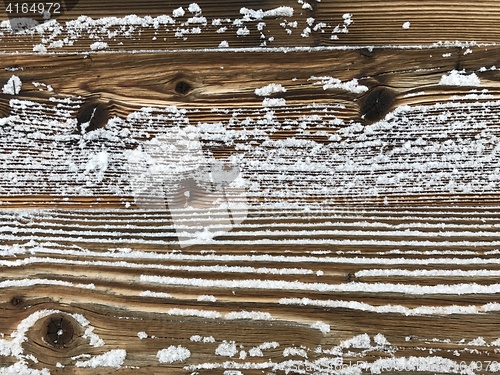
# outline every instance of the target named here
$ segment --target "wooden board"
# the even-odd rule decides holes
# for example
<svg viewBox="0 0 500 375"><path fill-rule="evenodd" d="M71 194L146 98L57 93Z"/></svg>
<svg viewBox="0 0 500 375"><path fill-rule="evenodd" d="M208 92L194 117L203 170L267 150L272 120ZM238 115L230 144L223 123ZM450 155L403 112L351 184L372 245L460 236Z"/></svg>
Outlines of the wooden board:
<svg viewBox="0 0 500 375"><path fill-rule="evenodd" d="M199 7L180 2L108 3L81 1L55 20L21 33L11 33L8 21L0 25L0 282L0 374L80 374L141 373L180 374L493 373L500 370L499 291L500 216L498 212L500 170L499 83L496 2L322 2L228 2L199 1Z"/></svg>

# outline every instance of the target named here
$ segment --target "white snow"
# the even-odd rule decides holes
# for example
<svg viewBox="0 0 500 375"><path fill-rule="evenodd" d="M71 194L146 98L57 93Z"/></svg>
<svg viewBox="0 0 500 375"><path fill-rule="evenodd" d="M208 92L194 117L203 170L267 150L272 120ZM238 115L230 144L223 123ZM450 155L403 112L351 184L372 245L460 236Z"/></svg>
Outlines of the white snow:
<svg viewBox="0 0 500 375"><path fill-rule="evenodd" d="M347 82L343 82L339 79L328 76L312 76L307 80L316 81L320 81L313 84L318 85L323 85L323 90L334 89L339 89L358 94L368 91L368 87L363 85L359 84L357 79L353 79Z"/></svg>
<svg viewBox="0 0 500 375"><path fill-rule="evenodd" d="M340 284L310 283L294 281L255 279L240 280L222 279L211 279L189 278L169 277L146 275L141 275L140 279L144 282L172 285L179 285L201 287L236 288L253 289L319 291L324 292L353 292L376 293L396 293L412 295L421 295L430 294L437 295L444 294L455 295L478 294L493 294L500 293L500 284L492 284L484 285L476 283L443 284L429 285L422 285L417 288L412 284L392 283L371 283L353 282ZM213 318L220 317L220 313L204 311L199 314L207 314ZM178 309L180 314L184 311L192 311Z"/></svg>
<svg viewBox="0 0 500 375"><path fill-rule="evenodd" d="M103 354L95 356L85 361L76 361L76 367L91 368L106 367L121 368L125 360L127 354L126 350L120 349L116 349L107 352Z"/></svg>
<svg viewBox="0 0 500 375"><path fill-rule="evenodd" d="M405 29L409 29L411 25L412 24L408 21L407 21L403 23L402 28Z"/></svg>
<svg viewBox="0 0 500 375"><path fill-rule="evenodd" d="M318 321L310 325L311 328L320 330L323 334L326 334L330 332L330 325L321 321Z"/></svg>
<svg viewBox="0 0 500 375"><path fill-rule="evenodd" d="M381 346L385 346L390 345L390 344L386 338L383 334L378 333L378 334L374 336L374 340L377 345Z"/></svg>
<svg viewBox="0 0 500 375"><path fill-rule="evenodd" d="M21 79L17 76L16 75L12 75L11 77L3 87L2 92L5 94L14 95L18 95L20 92L22 87L22 83Z"/></svg>
<svg viewBox="0 0 500 375"><path fill-rule="evenodd" d="M292 347L288 347L290 348L285 348L282 353L283 357L295 356L299 356L304 358L308 358L308 355L306 350L302 348Z"/></svg>
<svg viewBox="0 0 500 375"><path fill-rule="evenodd" d="M275 93L286 92L287 90L280 84L272 83L267 85L260 88L255 89L255 94L258 96L270 96L270 95Z"/></svg>
<svg viewBox="0 0 500 375"><path fill-rule="evenodd" d="M167 311L167 314L171 315L188 316L203 317L201 318L214 319L221 318L222 316L219 312L215 311L214 311L191 309L172 308Z"/></svg>
<svg viewBox="0 0 500 375"><path fill-rule="evenodd" d="M163 292L153 292L148 290L140 293L140 296L148 297L165 298L174 298L173 296L167 293Z"/></svg>
<svg viewBox="0 0 500 375"><path fill-rule="evenodd" d="M198 335L194 335L190 337L190 341L197 342L209 343L213 343L216 341L214 337L212 336L205 336L205 337Z"/></svg>
<svg viewBox="0 0 500 375"><path fill-rule="evenodd" d="M167 363L169 364L177 362L183 362L191 357L191 353L189 349L184 347L180 345L174 346L172 345L165 349L163 349L157 352L157 357L160 363Z"/></svg>
<svg viewBox="0 0 500 375"><path fill-rule="evenodd" d="M201 13L202 10L201 10L200 6L196 3L191 3L188 8L189 11L194 14Z"/></svg>
<svg viewBox="0 0 500 375"><path fill-rule="evenodd" d="M245 36L250 35L250 31L246 26L242 28L238 28L236 34L236 35L241 36Z"/></svg>
<svg viewBox="0 0 500 375"><path fill-rule="evenodd" d="M181 17L185 15L185 12L183 8L181 7L174 9L172 13L172 16L175 18Z"/></svg>
<svg viewBox="0 0 500 375"><path fill-rule="evenodd" d="M293 17L294 11L292 7L285 6L281 6L270 10L264 11L262 9L258 10L254 10L243 7L240 10L240 14L244 15L248 20L261 20L266 17L272 18L281 17Z"/></svg>
<svg viewBox="0 0 500 375"><path fill-rule="evenodd" d="M95 42L90 45L90 49L93 51L104 50L109 48L109 46L107 42Z"/></svg>
<svg viewBox="0 0 500 375"><path fill-rule="evenodd" d="M474 72L468 75L463 71L453 70L447 74L443 75L439 83L440 85L459 86L480 86L481 82L477 75Z"/></svg>
<svg viewBox="0 0 500 375"><path fill-rule="evenodd" d="M262 106L265 107L276 107L285 106L286 104L286 100L282 98L265 98L262 103Z"/></svg>
<svg viewBox="0 0 500 375"><path fill-rule="evenodd" d="M366 303L355 301L329 300L315 300L307 298L282 298L278 303L288 305L308 305L335 308L344 308L385 314L386 313L394 313L408 316L431 315L469 314L469 315L500 311L500 304L494 303L490 303L482 305L462 305L440 306L420 306L412 308L400 305L380 305L374 306Z"/></svg>
<svg viewBox="0 0 500 375"><path fill-rule="evenodd" d="M142 332L138 332L137 335L139 338L139 339L143 340L141 339L145 339L149 336L148 335L145 331L140 331Z"/></svg>
<svg viewBox="0 0 500 375"><path fill-rule="evenodd" d="M93 332L95 328L96 327L87 327L82 337L89 340L89 345L95 347L101 347L105 345L105 344L104 340L99 337L98 335Z"/></svg>
<svg viewBox="0 0 500 375"><path fill-rule="evenodd" d="M259 320L271 320L273 319L272 315L266 312L254 311L238 311L236 312L232 312L228 313L224 316L226 320L227 319L232 319Z"/></svg>
<svg viewBox="0 0 500 375"><path fill-rule="evenodd" d="M218 48L227 48L229 47L229 43L225 40L224 40L220 42L218 46Z"/></svg>
<svg viewBox="0 0 500 375"><path fill-rule="evenodd" d="M217 300L217 298L215 296L211 295L201 295L197 297L197 301L204 302L216 302Z"/></svg>
<svg viewBox="0 0 500 375"><path fill-rule="evenodd" d="M232 357L236 355L237 354L237 350L236 345L234 341L228 341L224 340L221 344L219 344L215 351L215 354L219 356Z"/></svg>
<svg viewBox="0 0 500 375"><path fill-rule="evenodd" d="M85 167L85 174L88 174L93 171L96 173L97 182L101 182L108 167L109 156L108 152L104 150L96 154L91 154L89 159Z"/></svg>

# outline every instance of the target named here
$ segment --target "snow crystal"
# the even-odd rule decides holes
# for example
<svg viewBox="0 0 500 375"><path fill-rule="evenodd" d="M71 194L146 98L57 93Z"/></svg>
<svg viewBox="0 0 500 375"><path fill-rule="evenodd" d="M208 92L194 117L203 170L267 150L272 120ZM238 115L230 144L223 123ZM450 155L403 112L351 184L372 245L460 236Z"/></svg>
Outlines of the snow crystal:
<svg viewBox="0 0 500 375"><path fill-rule="evenodd" d="M382 346L390 345L390 343L388 341L385 337L385 336L379 333L380 334L378 334L374 336L374 340L377 345Z"/></svg>
<svg viewBox="0 0 500 375"><path fill-rule="evenodd" d="M218 46L220 48L227 48L229 47L229 43L225 40L223 42L222 40Z"/></svg>
<svg viewBox="0 0 500 375"><path fill-rule="evenodd" d="M480 86L481 83L479 77L474 73L469 74L471 75L466 75L464 71L453 70L448 74L443 75L439 83L440 85L459 86Z"/></svg>
<svg viewBox="0 0 500 375"><path fill-rule="evenodd" d="M278 342L274 341L272 342L265 342L258 346L251 349L250 348L249 355L252 357L263 357L263 350L275 349L279 347L280 345Z"/></svg>
<svg viewBox="0 0 500 375"><path fill-rule="evenodd" d="M185 12L183 8L181 7L174 9L172 13L173 17L177 18L180 17L184 16L185 14Z"/></svg>
<svg viewBox="0 0 500 375"><path fill-rule="evenodd" d="M217 300L217 298L215 296L211 295L201 295L197 297L197 301L204 302L216 302Z"/></svg>
<svg viewBox="0 0 500 375"><path fill-rule="evenodd" d="M353 23L352 18L352 14L348 13L344 13L342 17L344 21L344 25L345 24L348 26L352 24Z"/></svg>
<svg viewBox="0 0 500 375"><path fill-rule="evenodd" d="M3 375L49 375L51 374L49 370L45 368L41 370L37 370L28 368L26 363L20 361L8 367L0 367L0 374Z"/></svg>
<svg viewBox="0 0 500 375"><path fill-rule="evenodd" d="M160 363L169 363L182 362L186 360L191 357L191 352L187 348L180 346L182 345L174 346L172 345L165 349L159 350L157 353L157 357Z"/></svg>
<svg viewBox="0 0 500 375"><path fill-rule="evenodd" d="M140 332L138 332L137 335L141 340L144 339L145 339L149 336L148 335L146 332L142 331Z"/></svg>
<svg viewBox="0 0 500 375"><path fill-rule="evenodd" d="M265 17L274 17L272 18L281 17L292 17L294 12L292 7L285 6L281 6L267 11L259 10L255 10L249 9L244 7L240 9L240 14L244 15L246 20L260 20Z"/></svg>
<svg viewBox="0 0 500 375"><path fill-rule="evenodd" d="M99 182L103 180L105 173L108 167L108 154L106 151L102 151L97 154L91 154L85 168L85 173L87 174L91 171L97 171L97 178Z"/></svg>
<svg viewBox="0 0 500 375"><path fill-rule="evenodd" d="M283 351L283 357L294 356L299 356L304 358L308 358L307 352L305 349L301 348L298 348L293 347L289 348L285 348Z"/></svg>
<svg viewBox="0 0 500 375"><path fill-rule="evenodd" d="M140 293L140 296L147 297L166 298L174 298L173 296L167 293L163 292L153 292L148 290Z"/></svg>
<svg viewBox="0 0 500 375"><path fill-rule="evenodd" d="M16 95L20 93L22 85L21 79L17 76L16 75L12 75L11 77L4 86L2 90L3 94Z"/></svg>
<svg viewBox="0 0 500 375"><path fill-rule="evenodd" d="M316 85L323 85L323 90L334 89L339 89L358 94L368 91L368 87L359 84L357 79L353 79L347 82L343 82L339 79L328 76L321 76L317 77L312 75L308 80L321 81L313 83Z"/></svg>
<svg viewBox="0 0 500 375"><path fill-rule="evenodd" d="M409 29L411 24L409 23L411 22L406 21L408 22L404 22L402 26L403 29Z"/></svg>
<svg viewBox="0 0 500 375"><path fill-rule="evenodd" d="M190 337L190 341L197 342L209 343L213 343L215 342L215 338L212 336L207 336L203 337L199 335L194 335Z"/></svg>
<svg viewBox="0 0 500 375"><path fill-rule="evenodd" d="M326 334L330 332L330 325L326 323L319 321L316 322L310 325L311 328L320 330L323 334Z"/></svg>
<svg viewBox="0 0 500 375"><path fill-rule="evenodd" d="M255 94L258 96L269 96L274 93L284 92L288 91L280 84L271 83L271 84L265 86L260 88L255 89Z"/></svg>
<svg viewBox="0 0 500 375"><path fill-rule="evenodd" d="M171 315L190 316L202 317L203 318L212 319L221 318L222 316L219 312L215 311L198 310L194 309L188 309L172 308L167 311L167 314Z"/></svg>
<svg viewBox="0 0 500 375"><path fill-rule="evenodd" d="M250 34L250 31L249 30L246 26L242 28L238 28L236 34L239 36L246 36Z"/></svg>
<svg viewBox="0 0 500 375"><path fill-rule="evenodd" d="M224 340L215 350L215 354L221 356L232 357L236 355L237 351L236 345L234 341L229 341Z"/></svg>
<svg viewBox="0 0 500 375"><path fill-rule="evenodd" d="M467 343L467 345L476 346L488 346L487 342L485 341L483 337L478 337L474 339Z"/></svg>
<svg viewBox="0 0 500 375"><path fill-rule="evenodd" d="M367 349L371 349L371 340L368 334L364 333L364 334L357 335L347 340L341 342L339 346L343 348Z"/></svg>
<svg viewBox="0 0 500 375"><path fill-rule="evenodd" d="M265 98L262 103L262 106L265 107L274 107L285 106L286 104L286 100L282 98Z"/></svg>
<svg viewBox="0 0 500 375"><path fill-rule="evenodd" d="M249 319L256 320L273 320L272 315L266 312L252 311L239 311L237 312L232 312L228 313L225 315L225 319L242 319L251 320Z"/></svg>
<svg viewBox="0 0 500 375"><path fill-rule="evenodd" d="M43 53L47 53L47 47L46 47L42 44L37 44L33 46L33 52Z"/></svg>
<svg viewBox="0 0 500 375"><path fill-rule="evenodd" d="M89 338L89 345L93 346L94 347L101 347L105 345L105 342L98 335L93 332L94 328L95 327L88 327L85 331L82 337L85 339Z"/></svg>
<svg viewBox="0 0 500 375"><path fill-rule="evenodd" d="M119 368L122 366L127 354L125 350L121 349L115 349L101 355L96 356L86 361L80 361L76 362L76 367L86 367L91 368L104 367L108 367Z"/></svg>
<svg viewBox="0 0 500 375"><path fill-rule="evenodd" d="M90 45L90 49L93 51L104 50L109 48L108 43L104 42L95 42Z"/></svg>
<svg viewBox="0 0 500 375"><path fill-rule="evenodd" d="M188 9L191 13L195 14L196 13L200 13L202 11L200 7L197 3L193 3L189 5Z"/></svg>

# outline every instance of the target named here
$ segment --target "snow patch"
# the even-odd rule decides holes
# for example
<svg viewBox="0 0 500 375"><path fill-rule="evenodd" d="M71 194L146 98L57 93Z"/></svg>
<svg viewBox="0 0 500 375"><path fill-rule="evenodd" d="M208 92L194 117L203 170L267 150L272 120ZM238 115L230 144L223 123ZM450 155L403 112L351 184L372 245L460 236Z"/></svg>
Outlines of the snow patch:
<svg viewBox="0 0 500 375"><path fill-rule="evenodd" d="M202 302L216 302L217 300L217 298L215 296L211 295L201 295L197 297L197 301Z"/></svg>
<svg viewBox="0 0 500 375"><path fill-rule="evenodd" d="M236 345L234 341L229 341L224 340L215 350L215 354L220 356L231 357L235 356L237 354L237 350Z"/></svg>
<svg viewBox="0 0 500 375"><path fill-rule="evenodd" d="M121 349L115 349L101 355L96 356L86 361L80 361L76 362L76 367L92 368L103 367L107 367L120 368L123 364L127 354L125 350Z"/></svg>
<svg viewBox="0 0 500 375"><path fill-rule="evenodd" d="M185 15L185 12L183 8L181 7L174 9L172 13L172 16L175 18L181 17Z"/></svg>
<svg viewBox="0 0 500 375"><path fill-rule="evenodd" d="M286 104L286 100L282 98L265 98L262 103L262 106L265 107L274 107L285 106Z"/></svg>
<svg viewBox="0 0 500 375"><path fill-rule="evenodd" d="M255 94L258 96L270 96L270 95L275 93L286 92L287 90L280 84L272 83L270 84L260 88L255 89Z"/></svg>
<svg viewBox="0 0 500 375"><path fill-rule="evenodd" d="M481 83L479 77L474 73L469 74L471 75L466 75L464 71L453 70L447 74L443 75L439 83L440 85L457 86L480 86Z"/></svg>
<svg viewBox="0 0 500 375"><path fill-rule="evenodd" d="M108 43L104 42L95 42L90 45L90 49L93 51L96 51L108 49L109 47Z"/></svg>
<svg viewBox="0 0 500 375"><path fill-rule="evenodd" d="M339 89L358 94L368 91L368 87L363 85L359 84L357 79L353 79L347 82L343 82L339 79L328 76L312 76L307 80L312 81L320 81L313 84L318 85L323 85L323 90L334 89Z"/></svg>
<svg viewBox="0 0 500 375"><path fill-rule="evenodd" d="M318 321L310 325L311 328L320 330L323 334L328 334L330 331L330 325L321 321Z"/></svg>
<svg viewBox="0 0 500 375"><path fill-rule="evenodd" d="M254 10L243 7L240 10L240 14L243 15L245 20L260 20L266 17L270 17L274 18L279 17L293 17L294 11L292 7L285 6L281 6L267 11L263 11L262 9L258 10Z"/></svg>
<svg viewBox="0 0 500 375"><path fill-rule="evenodd" d="M273 319L272 315L266 312L254 311L240 311L236 312L232 312L228 313L225 315L225 319L232 319L237 320L235 319L256 320L271 320Z"/></svg>
<svg viewBox="0 0 500 375"><path fill-rule="evenodd" d="M182 362L186 360L191 357L191 352L186 348L180 345L176 346L172 345L165 349L163 349L157 352L157 357L160 363L169 363Z"/></svg>
<svg viewBox="0 0 500 375"><path fill-rule="evenodd" d="M18 95L20 92L22 87L22 83L21 79L17 76L16 75L12 75L11 77L4 86L2 90L3 94L14 95Z"/></svg>

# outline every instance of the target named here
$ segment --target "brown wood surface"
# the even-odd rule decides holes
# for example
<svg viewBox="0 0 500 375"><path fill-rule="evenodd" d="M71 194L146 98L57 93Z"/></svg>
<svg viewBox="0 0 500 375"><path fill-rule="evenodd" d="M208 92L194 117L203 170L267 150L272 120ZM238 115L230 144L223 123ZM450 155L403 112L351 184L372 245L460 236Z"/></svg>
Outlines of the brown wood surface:
<svg viewBox="0 0 500 375"><path fill-rule="evenodd" d="M500 297L499 133L500 83L497 2L440 1L310 1L311 10L301 2L198 2L202 12L189 12L189 2L101 3L83 0L56 20L61 29L48 38L46 33L11 33L6 22L0 26L0 167L0 373L119 374L138 373L179 374L494 373L500 370ZM184 161L151 146L165 134L195 127L203 162L231 164L241 181L216 190L188 179L166 180L161 189L138 195L129 156L144 149L158 160L183 166ZM128 34L116 25L117 35L94 27L106 17L116 17L118 26L127 15L158 17L182 6L186 14L164 28L147 19ZM281 6L292 7L293 17L266 16L262 20L246 19L241 8L268 11ZM274 82L287 90L266 96L283 104L267 108L257 90ZM78 36L71 27L81 14L94 19ZM195 237L190 228L220 230L213 238ZM192 28L197 21L201 31L175 37L175 28ZM23 82L19 92L9 94L13 74ZM179 224L193 237L189 247L182 242ZM162 349L182 356L161 362ZM214 205L221 200L240 204L227 210ZM445 80L454 74L467 82L461 85ZM108 43L102 52L90 47L95 41ZM265 21L266 47L257 27ZM304 27L326 23L302 37ZM251 34L238 36L236 31L246 26ZM217 47L226 39L230 50ZM204 16L206 22L187 19ZM227 23L228 31L215 32Z"/></svg>

